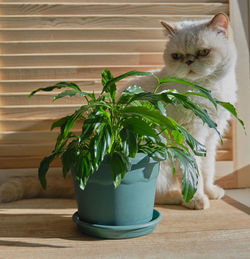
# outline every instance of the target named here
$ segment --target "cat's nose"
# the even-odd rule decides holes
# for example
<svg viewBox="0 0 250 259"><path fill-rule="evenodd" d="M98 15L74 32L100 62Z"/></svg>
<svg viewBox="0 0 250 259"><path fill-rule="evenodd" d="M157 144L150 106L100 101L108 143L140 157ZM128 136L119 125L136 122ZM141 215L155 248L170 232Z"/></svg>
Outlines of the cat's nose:
<svg viewBox="0 0 250 259"><path fill-rule="evenodd" d="M185 62L188 66L189 65L193 63L195 61L189 60Z"/></svg>
<svg viewBox="0 0 250 259"><path fill-rule="evenodd" d="M195 56L191 54L187 54L186 57L187 62L186 60L185 62L188 66L189 65L193 63L195 59Z"/></svg>

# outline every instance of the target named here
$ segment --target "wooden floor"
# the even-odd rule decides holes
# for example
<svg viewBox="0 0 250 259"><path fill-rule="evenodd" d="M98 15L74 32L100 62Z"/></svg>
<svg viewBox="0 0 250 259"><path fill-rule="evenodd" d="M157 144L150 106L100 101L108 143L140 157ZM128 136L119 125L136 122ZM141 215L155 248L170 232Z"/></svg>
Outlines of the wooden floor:
<svg viewBox="0 0 250 259"><path fill-rule="evenodd" d="M77 229L71 218L72 214L76 211L76 204L74 200L60 199L36 199L19 201L7 204L0 204L0 258L3 259L27 259L32 258L36 259L63 258L106 258L110 259L115 258L192 258L250 258L250 223L249 208L242 205L227 197L223 200L217 201L212 201L210 209L203 211L197 211L189 210L179 206L161 206L156 208L162 213L163 218L156 229L152 234L138 238L123 240L103 240L94 238L80 234Z"/></svg>

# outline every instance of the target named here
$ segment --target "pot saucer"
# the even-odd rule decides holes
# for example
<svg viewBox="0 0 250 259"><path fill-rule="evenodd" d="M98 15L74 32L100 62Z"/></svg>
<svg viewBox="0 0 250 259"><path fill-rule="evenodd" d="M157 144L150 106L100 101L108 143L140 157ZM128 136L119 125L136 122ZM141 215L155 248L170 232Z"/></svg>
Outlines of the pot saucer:
<svg viewBox="0 0 250 259"><path fill-rule="evenodd" d="M147 223L134 225L122 226L103 225L90 223L80 220L78 212L75 212L73 216L72 217L73 221L77 224L79 230L83 233L101 238L112 239L116 239L131 238L145 235L151 233L155 229L157 224L158 224L162 217L159 211L158 211L154 209L153 213L153 217L151 221Z"/></svg>

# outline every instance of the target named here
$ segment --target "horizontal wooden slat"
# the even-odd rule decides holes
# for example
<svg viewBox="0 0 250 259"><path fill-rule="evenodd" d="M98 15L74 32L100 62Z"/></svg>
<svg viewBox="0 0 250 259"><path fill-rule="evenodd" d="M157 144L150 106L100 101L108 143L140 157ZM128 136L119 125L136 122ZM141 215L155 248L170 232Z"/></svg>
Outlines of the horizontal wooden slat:
<svg viewBox="0 0 250 259"><path fill-rule="evenodd" d="M143 28L147 27L154 28L161 28L160 20L165 20L171 22L183 20L190 20L199 19L212 18L212 15L146 15L128 15L124 16L120 15L74 15L55 15L45 16L41 15L25 16L14 16L6 15L8 16L0 15L0 28L52 28L50 27L59 28L74 28L78 27L85 28L132 28L138 27Z"/></svg>
<svg viewBox="0 0 250 259"><path fill-rule="evenodd" d="M32 105L26 106L28 105L24 106L0 106L0 116L1 120L7 120L10 118L14 120L20 119L24 119L29 118L34 120L35 119L39 119L39 120L43 119L47 120L48 119L55 119L71 114L75 111L76 108L80 107L80 105L36 105L30 106Z"/></svg>
<svg viewBox="0 0 250 259"><path fill-rule="evenodd" d="M0 14L3 15L72 15L97 15L108 15L112 14L119 15L126 15L130 14L143 15L147 14L154 15L170 15L203 14L213 14L217 12L221 12L228 13L228 4L216 3L138 3L111 3L107 2L103 4L101 3L89 3L85 2L79 3L67 3L63 2L58 4L48 3L50 4L28 3L30 4L20 3L22 4L14 3L10 4L6 3L0 3Z"/></svg>
<svg viewBox="0 0 250 259"><path fill-rule="evenodd" d="M63 78L57 78L59 79L54 79L47 80L49 79L39 80L0 80L0 93L29 93L34 90L43 87L51 86L59 82L66 81L73 82L77 84L82 90L83 91L100 91L102 87L101 83L101 79L75 79L71 78L67 79ZM126 84L126 80L125 79L120 82L116 85L122 85ZM56 93L59 90L55 90ZM101 78L101 75L98 77Z"/></svg>
<svg viewBox="0 0 250 259"><path fill-rule="evenodd" d="M66 65L64 66L78 65L82 66L91 65L105 65L109 64L116 65L163 65L162 52L153 53L148 53L73 53L75 54L69 53L45 54L29 54L31 55L18 54L0 55L0 61L2 66L10 67L13 66L15 67L20 66L59 66Z"/></svg>
<svg viewBox="0 0 250 259"><path fill-rule="evenodd" d="M3 120L0 115L0 131L4 132L11 131L19 132L34 131L38 132L43 131L49 131L51 126L54 121L53 119L49 119L45 120L46 119L41 120L29 118L19 119L14 120L13 118L9 118L5 120ZM80 122L76 122L73 128L75 130L80 130L81 128L81 122L79 121ZM56 132L56 129L52 130Z"/></svg>
<svg viewBox="0 0 250 259"><path fill-rule="evenodd" d="M216 161L232 161L233 159L233 154L232 150L219 150L218 152L217 150L216 157Z"/></svg>
<svg viewBox="0 0 250 259"><path fill-rule="evenodd" d="M0 144L0 157L8 157L25 156L45 156L49 154L53 151L54 145L48 144L7 144L9 145Z"/></svg>
<svg viewBox="0 0 250 259"><path fill-rule="evenodd" d="M68 29L62 28L46 28L48 29L41 28L31 29L33 28L16 29L12 29L0 28L0 41L40 41L38 40L47 41L55 41L68 39L69 40L129 40L133 39L134 40L138 39L141 40L151 40L164 39L166 38L163 32L162 28L144 28L142 29L138 28L134 28L126 29L128 28L111 29L103 28L99 29L91 28L93 29L83 28L72 28Z"/></svg>
<svg viewBox="0 0 250 259"><path fill-rule="evenodd" d="M0 132L0 144L18 144L16 145L25 144L39 144L53 144L52 145L56 143L57 135L58 137L59 132L55 130L51 131L38 131L20 132L14 131L16 132ZM73 131L75 134L80 135L81 131Z"/></svg>
<svg viewBox="0 0 250 259"><path fill-rule="evenodd" d="M232 137L231 135L227 133L225 136L227 138L223 138L223 145L219 145L217 148L217 150L226 150L230 151L232 148L232 143L233 145L232 141L231 137Z"/></svg>
<svg viewBox="0 0 250 259"><path fill-rule="evenodd" d="M38 168L40 164L40 163L44 156L36 156L30 155L32 156L26 156L8 157L1 157L0 155L0 169L5 169L24 168ZM61 162L59 158L57 159L51 163L50 167L57 167L61 166Z"/></svg>
<svg viewBox="0 0 250 259"><path fill-rule="evenodd" d="M21 94L16 93L12 94L13 93L7 93L1 94L0 92L0 106L7 106L5 107L16 105L14 106L23 105L57 105L62 104L60 105L69 104L82 104L82 105L86 103L85 98L82 96L77 95L72 97L66 97L53 101L53 98L58 94L56 93L50 93L42 92L35 95L31 98L28 98L29 93L19 93Z"/></svg>
<svg viewBox="0 0 250 259"><path fill-rule="evenodd" d="M108 68L111 70L112 74L117 75L127 72L131 70L146 71L153 70L159 68L159 70L162 66L155 65L153 66L146 65L136 66L114 66L108 65L110 66L84 66L52 67L24 67L10 68L6 68L0 67L0 78L3 80L20 80L43 79L58 79L63 78L67 80L67 78L71 79L72 78L78 79L85 78L100 78L101 73L103 69Z"/></svg>
<svg viewBox="0 0 250 259"><path fill-rule="evenodd" d="M63 41L51 41L49 42L45 41L10 42L0 42L0 54L14 54L55 53L94 53L117 52L162 52L164 49L167 40L115 40L81 41L74 41L67 40Z"/></svg>
<svg viewBox="0 0 250 259"><path fill-rule="evenodd" d="M123 0L120 2L125 3L191 3L195 2L202 3L209 3L213 2L220 3L227 3L230 1L228 0ZM83 0L38 0L1 0L1 2L10 3L14 2L15 3L51 3L59 3L63 2L70 3L82 3L83 1ZM104 0L84 0L85 3L117 3L117 0L108 0L110 1Z"/></svg>

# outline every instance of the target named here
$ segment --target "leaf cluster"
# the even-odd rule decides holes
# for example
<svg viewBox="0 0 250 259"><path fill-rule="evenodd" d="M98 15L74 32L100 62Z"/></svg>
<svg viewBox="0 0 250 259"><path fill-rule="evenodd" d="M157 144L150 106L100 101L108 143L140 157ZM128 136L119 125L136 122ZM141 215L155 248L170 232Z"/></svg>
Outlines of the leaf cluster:
<svg viewBox="0 0 250 259"><path fill-rule="evenodd" d="M109 70L105 69L102 73L103 90L97 97L94 93L83 92L75 83L61 82L53 86L37 89L31 93L30 97L40 91L51 91L55 89L69 88L53 98L56 99L78 95L84 97L85 103L72 114L55 121L50 129L59 128L60 130L53 152L42 160L39 169L39 177L42 187L46 189L46 175L52 161L58 157L62 160L64 178L73 166L80 188L84 189L91 174L97 171L104 158L108 158L113 177L114 187L118 186L131 166L129 158L134 158L138 152L144 153L158 161L171 159L173 163L173 174L175 170L176 159L178 160L183 173L182 179L183 199L187 202L192 198L196 190L199 174L194 155L201 156L206 156L206 147L189 134L185 128L180 125L172 118L167 115L168 105L181 106L185 109L190 110L206 124L217 131L216 124L209 116L207 111L191 100L189 96L193 94L209 100L216 108L218 103L227 109L237 117L237 113L231 104L221 102L213 98L208 90L202 87L178 78L166 78L160 79L150 72L133 71L114 77ZM130 76L154 76L158 83L154 92L145 92L140 86L130 85L118 98L116 82ZM157 92L161 85L169 82L175 82L191 86L194 91L183 93L171 90ZM78 120L82 121L81 135L75 135L71 129Z"/></svg>

